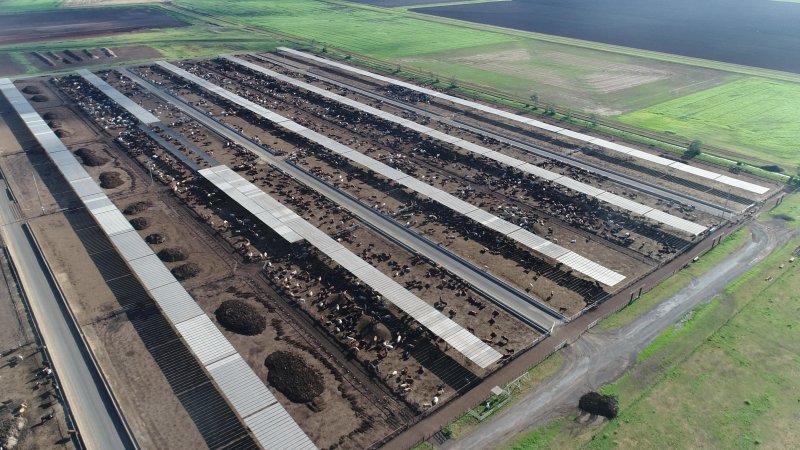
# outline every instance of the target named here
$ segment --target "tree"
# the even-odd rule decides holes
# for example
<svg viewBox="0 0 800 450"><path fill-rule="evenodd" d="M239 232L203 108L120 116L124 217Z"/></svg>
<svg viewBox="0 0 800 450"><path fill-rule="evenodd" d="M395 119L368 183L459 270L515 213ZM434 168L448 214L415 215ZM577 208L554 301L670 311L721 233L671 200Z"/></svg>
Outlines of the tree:
<svg viewBox="0 0 800 450"><path fill-rule="evenodd" d="M687 159L691 159L701 154L702 150L702 142L698 140L694 140L689 145L684 153L684 155Z"/></svg>
<svg viewBox="0 0 800 450"><path fill-rule="evenodd" d="M597 126L598 121L598 117L597 113L591 113L589 117L590 124L593 128Z"/></svg>
<svg viewBox="0 0 800 450"><path fill-rule="evenodd" d="M530 98L535 109L536 107L537 109L539 101L539 97L538 93L535 92L530 95Z"/></svg>
<svg viewBox="0 0 800 450"><path fill-rule="evenodd" d="M458 87L458 81L456 77L454 76L450 78L449 85L450 88L454 88Z"/></svg>

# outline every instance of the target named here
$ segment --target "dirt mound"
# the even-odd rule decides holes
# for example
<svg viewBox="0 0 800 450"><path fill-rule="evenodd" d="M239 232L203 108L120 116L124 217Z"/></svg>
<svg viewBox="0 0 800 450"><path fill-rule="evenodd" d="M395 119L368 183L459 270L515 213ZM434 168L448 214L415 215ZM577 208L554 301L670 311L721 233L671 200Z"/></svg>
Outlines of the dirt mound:
<svg viewBox="0 0 800 450"><path fill-rule="evenodd" d="M129 221L132 226L135 230L143 230L149 227L150 225L149 220L146 218L142 217L139 217L132 219Z"/></svg>
<svg viewBox="0 0 800 450"><path fill-rule="evenodd" d="M391 341L392 339L391 331L384 324L377 322L369 316L363 315L358 322L356 328L362 338L363 338L368 342L382 343L383 342Z"/></svg>
<svg viewBox="0 0 800 450"><path fill-rule="evenodd" d="M174 262L186 260L188 256L186 252L183 248L177 247L163 249L156 254L162 261L169 262Z"/></svg>
<svg viewBox="0 0 800 450"><path fill-rule="evenodd" d="M61 129L58 129L54 130L54 132L57 137L62 138L68 137L72 135L72 133L68 131Z"/></svg>
<svg viewBox="0 0 800 450"><path fill-rule="evenodd" d="M44 95L38 94L31 97L31 99L32 101L37 102L46 102L50 100L49 97L48 97Z"/></svg>
<svg viewBox="0 0 800 450"><path fill-rule="evenodd" d="M101 166L107 163L109 159L97 154L94 150L87 148L79 148L75 153L81 160L83 164L87 166L94 167Z"/></svg>
<svg viewBox="0 0 800 450"><path fill-rule="evenodd" d="M53 112L48 112L42 115L44 120L55 120L60 118L60 117L57 113Z"/></svg>
<svg viewBox="0 0 800 450"><path fill-rule="evenodd" d="M22 89L23 93L32 95L39 94L42 92L40 88L36 86L27 86Z"/></svg>
<svg viewBox="0 0 800 450"><path fill-rule="evenodd" d="M591 414L602 416L612 419L616 417L618 413L618 402L615 396L604 395L597 392L589 392L581 397L579 401L579 408Z"/></svg>
<svg viewBox="0 0 800 450"><path fill-rule="evenodd" d="M60 121L56 120L49 120L51 121L47 121L47 125L52 129L58 128L62 126L62 124Z"/></svg>
<svg viewBox="0 0 800 450"><path fill-rule="evenodd" d="M215 312L216 319L225 329L243 335L256 335L261 333L266 327L266 319L255 307L241 300L236 299L224 301Z"/></svg>
<svg viewBox="0 0 800 450"><path fill-rule="evenodd" d="M118 172L104 172L100 174L100 186L105 189L110 189L115 188L121 186L124 182L124 181Z"/></svg>
<svg viewBox="0 0 800 450"><path fill-rule="evenodd" d="M265 364L269 370L267 381L290 400L297 403L305 403L311 401L322 393L324 389L323 377L318 372L306 364L300 355L291 352L279 351L271 354L265 359Z"/></svg>
<svg viewBox="0 0 800 450"><path fill-rule="evenodd" d="M153 233L145 237L145 241L149 244L153 245L160 244L164 243L167 240L165 235L157 233Z"/></svg>
<svg viewBox="0 0 800 450"><path fill-rule="evenodd" d="M175 278L179 281L183 281L194 277L198 275L201 271L199 265L192 263L187 263L176 267L171 270L171 272Z"/></svg>
<svg viewBox="0 0 800 450"><path fill-rule="evenodd" d="M152 202L148 201L139 201L128 205L122 212L126 215L132 215L137 214L153 206Z"/></svg>

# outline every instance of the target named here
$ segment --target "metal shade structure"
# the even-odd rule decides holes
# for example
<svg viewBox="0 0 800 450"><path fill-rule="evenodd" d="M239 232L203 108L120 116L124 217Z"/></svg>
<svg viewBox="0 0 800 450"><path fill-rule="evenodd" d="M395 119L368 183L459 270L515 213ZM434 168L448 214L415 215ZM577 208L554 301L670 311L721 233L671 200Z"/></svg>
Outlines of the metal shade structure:
<svg viewBox="0 0 800 450"><path fill-rule="evenodd" d="M285 82L372 115L458 147L475 154L514 168L537 177L556 183L574 191L594 197L601 201L606 202L605 197L600 194L611 194L555 172L553 172L471 142L441 132L426 126L392 114L285 75L279 73L230 55L223 55L225 59L278 80ZM612 205L638 215L645 215L641 211L649 211L654 208L632 201L626 202L607 202ZM697 234L705 230L704 226L694 224L687 227L674 227L682 231L693 234ZM679 221L670 221L664 223L670 226Z"/></svg>
<svg viewBox="0 0 800 450"><path fill-rule="evenodd" d="M252 370L247 370L239 365L233 370L218 370L222 362L241 358L231 344L202 310L191 296L175 278L98 186L92 178L81 178L70 182L76 194L94 218L97 224L107 235L117 251L127 263L133 273L178 332L189 349L209 372L234 409L247 425L259 422L265 411L283 418L280 422L263 423L265 428L251 430L262 447L270 449L316 449L313 443L273 396L264 394L268 389ZM46 124L9 79L0 79L0 91L9 101L31 131L36 139L65 178L78 176L74 166L78 161ZM251 386L251 397L245 400L232 386ZM288 436L277 441L273 436Z"/></svg>
<svg viewBox="0 0 800 450"><path fill-rule="evenodd" d="M482 368L486 368L500 359L502 355L491 347L412 293L349 250L335 240L291 211L281 217L274 217L274 221L261 220L263 224L277 232L277 227L284 226L288 228L339 265L361 280L368 286L383 296L385 300L393 304L416 320L426 328L432 332L445 324L447 328L457 329L465 332L457 335L437 335L470 360ZM227 184L236 184L239 190L258 190L269 202L282 206L279 202L226 166L219 166L200 170L199 174L227 194L233 191L221 188Z"/></svg>
<svg viewBox="0 0 800 450"><path fill-rule="evenodd" d="M691 166L644 152L599 138L563 128L464 99L374 73L348 65L326 59L307 53L284 47L279 47L279 50L353 73L399 86L491 114L559 134L613 151L649 161L653 163L696 175L711 180L758 194L763 194L769 191L769 188L733 178L714 172L701 169L697 170Z"/></svg>
<svg viewBox="0 0 800 450"><path fill-rule="evenodd" d="M330 138L318 139L320 135L290 120L283 118L278 122L274 123L291 131L301 129L304 137L343 157L354 163L380 174L385 173L388 178L428 198L453 211L471 218L469 213L479 210L479 208L431 185L426 184L411 176L388 166L366 155L341 144L330 145ZM160 60L157 64L167 70L213 93L255 113L269 120L277 114L183 69ZM491 214L484 211L488 216L483 220L476 220L482 225L506 235L535 252L540 253L536 248L526 244L532 239L539 238L532 233ZM606 274L594 280L610 286L615 285L624 280L625 276L598 265L602 270L591 269L584 273L585 264L570 268L590 277L589 273L596 274ZM509 229L514 229L515 235L503 232ZM520 237L529 237L528 240ZM286 126L291 123L291 127Z"/></svg>

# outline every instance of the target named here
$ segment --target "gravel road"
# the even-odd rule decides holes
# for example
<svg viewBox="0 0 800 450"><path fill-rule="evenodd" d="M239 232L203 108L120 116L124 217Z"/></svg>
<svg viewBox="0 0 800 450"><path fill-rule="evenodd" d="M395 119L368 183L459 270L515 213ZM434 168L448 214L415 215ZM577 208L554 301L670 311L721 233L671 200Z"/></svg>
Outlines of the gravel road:
<svg viewBox="0 0 800 450"><path fill-rule="evenodd" d="M454 440L449 440L441 446L446 449L482 449L491 448L508 441L520 434L551 419L567 413L575 408L581 395L616 380L633 364L639 352L668 327L676 322L697 305L711 300L729 284L774 251L798 232L788 229L780 222L761 223L754 222L747 226L751 233L749 240L729 257L713 269L698 277L666 301L662 302L629 324L616 330L608 331L587 332L574 343L563 349L564 363L557 373L510 407L494 416L480 427Z"/></svg>

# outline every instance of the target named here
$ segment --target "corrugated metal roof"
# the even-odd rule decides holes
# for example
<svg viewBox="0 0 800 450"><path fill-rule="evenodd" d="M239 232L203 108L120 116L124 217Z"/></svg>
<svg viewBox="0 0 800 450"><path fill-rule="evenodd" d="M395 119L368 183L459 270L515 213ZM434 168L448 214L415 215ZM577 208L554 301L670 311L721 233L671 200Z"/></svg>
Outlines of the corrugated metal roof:
<svg viewBox="0 0 800 450"><path fill-rule="evenodd" d="M117 234L129 232L134 230L127 219L125 217L117 208L113 210L107 210L104 212L96 213L92 210L92 214L100 227L101 227L108 236L113 236Z"/></svg>
<svg viewBox="0 0 800 450"><path fill-rule="evenodd" d="M694 235L704 232L707 228L704 226L669 214L655 209L645 214L645 216L655 221L664 223L674 228L680 229Z"/></svg>
<svg viewBox="0 0 800 450"><path fill-rule="evenodd" d="M181 336L192 349L202 364L206 366L236 353L235 349L214 324L205 314L186 320L174 325Z"/></svg>
<svg viewBox="0 0 800 450"><path fill-rule="evenodd" d="M148 291L155 300L166 316L174 325L205 314L202 310L191 296L179 282L176 281Z"/></svg>
<svg viewBox="0 0 800 450"><path fill-rule="evenodd" d="M409 176L400 179L402 172L398 171L393 175L396 181L420 194L433 200L453 211L470 217L469 213L479 208L444 191ZM205 88L210 89L221 95L223 89L197 76L166 63L161 65L176 74ZM366 155L351 149L351 151L339 154L351 161L369 169L373 167L378 167L378 171L385 170L385 165ZM526 164L522 161L491 150L482 155L487 157L512 166L521 166ZM566 179L569 185L582 192L587 192L594 196L603 191L570 179ZM258 113L258 110L249 107L250 102L232 93L228 92L223 96L252 111ZM483 216L478 222L482 224L490 222L495 225L494 229L509 227L502 222L492 220ZM418 124L415 129L426 129L425 133L441 139L445 135ZM532 239L514 239L534 251L539 251L537 247L526 245ZM316 134L306 134L311 139L315 139ZM228 177L234 177L233 172L226 172ZM294 128L289 130L295 132L302 131ZM560 182L566 178L561 177L555 182ZM199 171L202 175L209 169ZM557 251L552 249L551 254ZM316 141L323 146L322 142ZM416 127L408 124L412 128Z"/></svg>
<svg viewBox="0 0 800 450"><path fill-rule="evenodd" d="M91 184L99 191L94 181L89 178L71 183L75 189L83 192L81 199L110 238L116 249L127 261L132 271L185 340L189 348L207 369L216 373L214 378L223 394L230 397L229 401L247 424L260 423L258 414L268 410L282 414L282 426L274 428L260 428L256 435L263 448L277 448L269 433L276 433L281 436L291 445L300 444L302 448L316 448L280 405L272 401L271 394L251 369L248 373L242 366L243 362L229 342L203 312L194 300L132 228L118 209L109 209L109 200L101 191L92 193ZM0 86L7 97L11 96L30 121L38 117L27 102L8 80L0 80ZM236 182L236 177L227 176L226 167L216 167L207 173L221 183L224 177ZM59 153L57 167L71 163L66 155Z"/></svg>
<svg viewBox="0 0 800 450"><path fill-rule="evenodd" d="M314 445L306 435L298 427L292 426L293 420L283 408L278 405L274 405L245 418L245 422L261 445L268 450L298 450L315 449Z"/></svg>
<svg viewBox="0 0 800 450"><path fill-rule="evenodd" d="M238 354L234 354L208 365L207 369L213 379L230 402L242 417L246 417L266 408L276 405L278 401L243 358ZM297 425L292 422L293 428ZM287 428L286 432L292 431Z"/></svg>
<svg viewBox="0 0 800 450"><path fill-rule="evenodd" d="M119 249L122 256L126 261L130 261L154 254L152 250L138 234L134 229L129 231L113 235L110 235L110 239L117 249Z"/></svg>
<svg viewBox="0 0 800 450"><path fill-rule="evenodd" d="M290 219L281 221L310 244L357 277L389 301L419 321L421 325L429 328L442 320L449 321L443 314L409 292L393 280L372 266L329 236L303 219L287 208L283 207L287 212L282 215ZM229 168L222 166L210 167L199 172L213 180L227 179L234 184L243 186L247 181ZM472 359L476 355L476 351L469 349L458 343L451 343L454 349L463 353L466 357ZM498 360L501 356L498 352L488 353L497 357L490 362L486 363L490 358L483 358L475 362L484 368ZM264 193L273 202L279 202ZM483 348L482 355L487 354Z"/></svg>
<svg viewBox="0 0 800 450"><path fill-rule="evenodd" d="M129 265L147 290L152 290L157 288L177 281L171 273L160 260L156 255L143 256L144 257L129 261Z"/></svg>
<svg viewBox="0 0 800 450"><path fill-rule="evenodd" d="M613 151L621 152L662 165L670 165L673 161L633 149L595 137L562 128L529 118L436 91L353 67L348 65L318 57L314 55L284 47L279 47L280 51L289 53L327 65L335 67L370 78L382 81L449 101L514 121L588 142ZM749 183L743 188L751 192L761 193L768 192L768 188ZM721 179L717 173L715 180L722 183L732 185L729 179ZM680 171L683 167L675 167Z"/></svg>

